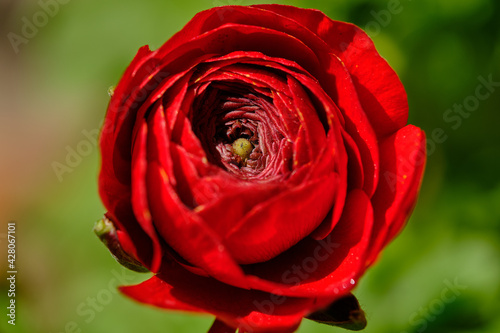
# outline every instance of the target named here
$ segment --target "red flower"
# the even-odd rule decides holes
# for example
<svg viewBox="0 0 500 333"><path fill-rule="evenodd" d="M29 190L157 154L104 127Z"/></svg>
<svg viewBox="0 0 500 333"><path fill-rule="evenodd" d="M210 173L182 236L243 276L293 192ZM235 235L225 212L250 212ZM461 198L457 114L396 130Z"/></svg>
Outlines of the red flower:
<svg viewBox="0 0 500 333"><path fill-rule="evenodd" d="M364 319L355 299L349 293L386 244L400 231L414 206L425 162L424 134L419 128L406 124L408 111L406 93L396 74L378 54L368 36L354 25L331 20L319 11L278 5L218 7L199 13L181 30L156 51L141 48L121 79L111 99L101 137L102 167L99 179L100 195L108 212L106 216L116 228L116 241L110 249L122 248L118 252L154 272L155 276L137 286L121 287L122 292L139 301L164 308L211 313L217 317L212 332L294 332L305 315L316 321L362 328Z"/></svg>

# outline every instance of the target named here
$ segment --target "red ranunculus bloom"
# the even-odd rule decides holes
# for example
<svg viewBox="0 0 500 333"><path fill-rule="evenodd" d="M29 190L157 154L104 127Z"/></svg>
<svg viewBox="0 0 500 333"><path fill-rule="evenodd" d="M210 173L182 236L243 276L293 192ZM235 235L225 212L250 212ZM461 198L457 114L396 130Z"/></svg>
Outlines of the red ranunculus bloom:
<svg viewBox="0 0 500 333"><path fill-rule="evenodd" d="M419 128L407 124L408 106L405 91L396 74L376 51L370 38L355 25L331 20L320 11L279 5L218 7L199 13L181 30L156 51L142 47L122 77L110 101L101 137L102 168L99 179L100 195L107 210L106 221L114 227L114 241L107 239L108 246L120 261L145 267L156 275L139 285L122 287L122 292L138 301L163 308L209 313L217 316L210 332L294 332L304 317L357 330L364 326L363 314L350 292L387 243L402 229L415 203L425 163L425 135Z"/></svg>

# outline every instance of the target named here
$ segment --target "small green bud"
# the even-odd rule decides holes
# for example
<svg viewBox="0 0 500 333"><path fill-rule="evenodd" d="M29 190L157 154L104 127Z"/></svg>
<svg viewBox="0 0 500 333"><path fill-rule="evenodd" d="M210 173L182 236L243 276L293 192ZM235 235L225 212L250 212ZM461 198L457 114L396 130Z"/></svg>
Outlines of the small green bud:
<svg viewBox="0 0 500 333"><path fill-rule="evenodd" d="M99 238L106 246L109 250L114 258L122 265L127 268L137 272L146 272L150 271L146 268L137 260L124 251L119 242L115 226L113 224L108 218L104 217L103 219L97 221L94 226L94 232Z"/></svg>

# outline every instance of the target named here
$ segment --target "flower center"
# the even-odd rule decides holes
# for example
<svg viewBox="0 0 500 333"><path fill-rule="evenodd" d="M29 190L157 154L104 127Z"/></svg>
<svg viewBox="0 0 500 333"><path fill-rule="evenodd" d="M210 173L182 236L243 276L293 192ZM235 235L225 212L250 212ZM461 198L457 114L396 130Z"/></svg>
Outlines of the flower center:
<svg viewBox="0 0 500 333"><path fill-rule="evenodd" d="M249 96L224 96L217 108L217 116L215 122L215 126L214 147L220 157L220 160L224 167L229 170L246 177L256 175L262 171L266 164L266 156L262 152L260 141L260 132L262 132L263 125L257 114L262 111Z"/></svg>
<svg viewBox="0 0 500 333"><path fill-rule="evenodd" d="M244 160L246 160L249 156L253 149L254 148L250 141L244 138L240 138L236 140L232 143L233 152L239 156Z"/></svg>
<svg viewBox="0 0 500 333"><path fill-rule="evenodd" d="M232 83L212 82L198 98L194 104L196 118L192 122L194 131L200 140L207 154L209 161L244 179L269 179L279 175L289 166L283 168L282 146L287 143L280 127L275 121L280 117L273 116L276 112L275 107L271 98L259 92L253 91L250 87Z"/></svg>

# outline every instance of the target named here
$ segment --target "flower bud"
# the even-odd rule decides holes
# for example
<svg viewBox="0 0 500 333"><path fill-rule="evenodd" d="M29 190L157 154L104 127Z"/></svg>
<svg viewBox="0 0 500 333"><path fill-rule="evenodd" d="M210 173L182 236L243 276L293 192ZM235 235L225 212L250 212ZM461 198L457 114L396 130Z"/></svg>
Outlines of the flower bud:
<svg viewBox="0 0 500 333"><path fill-rule="evenodd" d="M131 270L138 272L146 272L150 271L146 268L138 261L124 251L119 241L115 226L113 224L106 216L104 218L96 222L93 229L95 233L103 243L104 243L118 263Z"/></svg>

